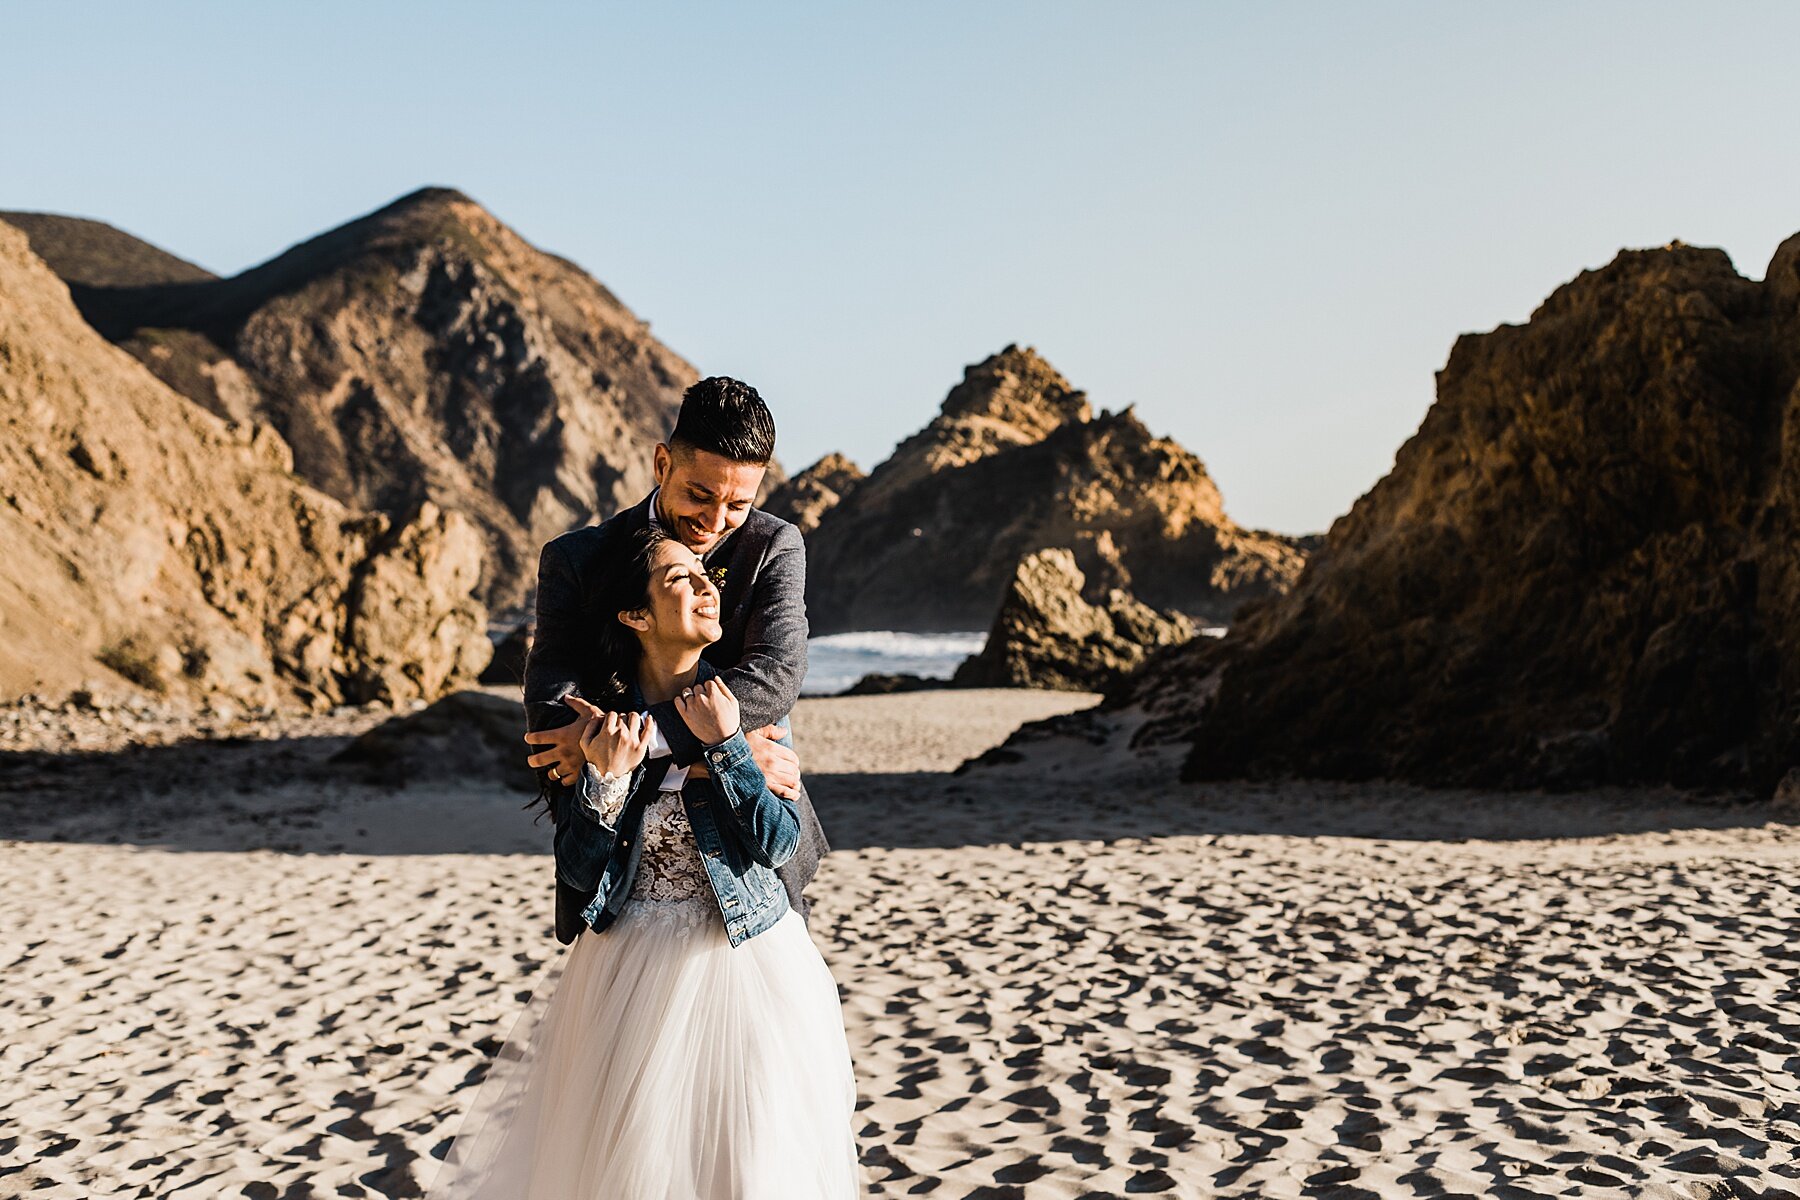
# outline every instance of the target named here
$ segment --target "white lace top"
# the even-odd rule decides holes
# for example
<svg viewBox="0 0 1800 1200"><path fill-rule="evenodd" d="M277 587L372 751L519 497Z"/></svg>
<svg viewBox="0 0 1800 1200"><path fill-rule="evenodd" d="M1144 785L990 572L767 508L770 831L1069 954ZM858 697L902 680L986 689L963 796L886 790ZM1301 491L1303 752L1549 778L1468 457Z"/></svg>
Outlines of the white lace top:
<svg viewBox="0 0 1800 1200"><path fill-rule="evenodd" d="M645 807L640 835L639 867L630 893L631 899L664 902L710 899L710 885L679 790L664 789ZM598 814L607 825L613 825L622 811L629 789L629 778L603 778L596 800Z"/></svg>

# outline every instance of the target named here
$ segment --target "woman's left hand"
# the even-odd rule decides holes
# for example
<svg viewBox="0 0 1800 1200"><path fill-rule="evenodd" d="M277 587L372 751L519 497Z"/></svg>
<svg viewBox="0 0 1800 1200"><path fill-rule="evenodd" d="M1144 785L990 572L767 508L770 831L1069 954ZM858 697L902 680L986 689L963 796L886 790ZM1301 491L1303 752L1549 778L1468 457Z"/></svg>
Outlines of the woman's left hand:
<svg viewBox="0 0 1800 1200"><path fill-rule="evenodd" d="M581 738L583 756L602 771L617 778L629 775L644 759L654 724L647 714L608 712L588 719Z"/></svg>
<svg viewBox="0 0 1800 1200"><path fill-rule="evenodd" d="M691 733L708 747L719 745L739 731L740 717L738 701L722 681L715 678L684 691L674 701L678 713Z"/></svg>

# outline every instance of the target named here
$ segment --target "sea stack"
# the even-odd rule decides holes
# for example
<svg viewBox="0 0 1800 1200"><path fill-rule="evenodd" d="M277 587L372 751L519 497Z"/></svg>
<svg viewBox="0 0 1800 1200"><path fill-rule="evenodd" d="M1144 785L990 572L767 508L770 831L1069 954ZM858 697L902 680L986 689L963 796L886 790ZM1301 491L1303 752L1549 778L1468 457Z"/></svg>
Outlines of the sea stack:
<svg viewBox="0 0 1800 1200"><path fill-rule="evenodd" d="M1298 573L1304 556L1293 538L1242 528L1226 516L1217 488L1199 459L1170 439L1155 437L1131 411L1095 414L1086 397L1032 349L1010 346L966 370L934 419L823 513L809 538L809 615L816 633L869 629L936 631L985 629L992 623L1022 558L1043 549L1068 548L1085 579L1128 589L1147 604L1207 620L1225 620L1247 599L1282 591Z"/></svg>

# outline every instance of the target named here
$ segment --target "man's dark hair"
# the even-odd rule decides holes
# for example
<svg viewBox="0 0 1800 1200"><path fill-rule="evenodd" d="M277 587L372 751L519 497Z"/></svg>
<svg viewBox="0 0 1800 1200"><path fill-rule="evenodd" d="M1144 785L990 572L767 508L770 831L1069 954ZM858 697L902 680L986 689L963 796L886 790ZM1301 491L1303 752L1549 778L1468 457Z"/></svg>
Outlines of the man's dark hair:
<svg viewBox="0 0 1800 1200"><path fill-rule="evenodd" d="M755 388L737 379L716 376L703 379L686 389L669 445L709 451L735 462L766 465L774 455L775 429L773 418Z"/></svg>

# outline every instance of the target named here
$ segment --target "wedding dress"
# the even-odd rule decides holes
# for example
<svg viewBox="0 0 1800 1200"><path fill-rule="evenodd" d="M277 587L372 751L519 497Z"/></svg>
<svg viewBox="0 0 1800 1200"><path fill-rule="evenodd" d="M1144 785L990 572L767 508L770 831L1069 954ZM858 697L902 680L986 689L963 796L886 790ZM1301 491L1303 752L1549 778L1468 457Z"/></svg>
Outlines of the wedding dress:
<svg viewBox="0 0 1800 1200"><path fill-rule="evenodd" d="M645 809L638 874L620 918L602 934L585 930L533 995L482 1083L429 1196L433 1200L852 1200L861 1186L852 1126L855 1087L835 982L798 913L788 910L773 927L732 948L678 791L663 791Z"/></svg>

